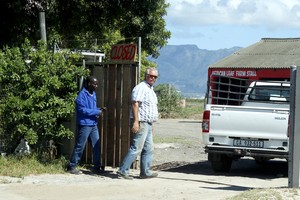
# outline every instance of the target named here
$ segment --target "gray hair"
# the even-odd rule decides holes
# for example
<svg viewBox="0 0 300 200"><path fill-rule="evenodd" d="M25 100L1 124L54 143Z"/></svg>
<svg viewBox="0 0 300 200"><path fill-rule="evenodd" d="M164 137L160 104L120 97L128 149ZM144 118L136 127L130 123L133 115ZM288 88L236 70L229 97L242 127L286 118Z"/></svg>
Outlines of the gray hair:
<svg viewBox="0 0 300 200"><path fill-rule="evenodd" d="M145 72L145 79L146 77L149 73L151 71L157 71L158 72L157 68L147 68Z"/></svg>

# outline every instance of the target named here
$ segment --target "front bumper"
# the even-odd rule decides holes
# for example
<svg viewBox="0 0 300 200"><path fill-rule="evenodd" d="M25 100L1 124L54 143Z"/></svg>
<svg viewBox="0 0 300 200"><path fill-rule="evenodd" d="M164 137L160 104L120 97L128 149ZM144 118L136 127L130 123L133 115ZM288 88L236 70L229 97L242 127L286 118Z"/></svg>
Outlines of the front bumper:
<svg viewBox="0 0 300 200"><path fill-rule="evenodd" d="M241 156L258 157L277 158L285 158L287 159L289 155L287 150L271 149L252 148L238 147L225 146L213 145L209 145L205 146L205 152L208 153L226 154L227 155L238 156L243 157Z"/></svg>

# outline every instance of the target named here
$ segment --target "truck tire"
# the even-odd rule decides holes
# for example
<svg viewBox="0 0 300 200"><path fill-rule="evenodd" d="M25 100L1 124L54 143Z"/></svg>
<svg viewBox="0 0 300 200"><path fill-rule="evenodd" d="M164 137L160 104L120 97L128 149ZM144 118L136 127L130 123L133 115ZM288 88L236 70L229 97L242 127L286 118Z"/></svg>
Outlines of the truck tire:
<svg viewBox="0 0 300 200"><path fill-rule="evenodd" d="M232 158L224 154L208 153L208 158L211 163L212 169L216 172L229 172L231 168L232 160Z"/></svg>
<svg viewBox="0 0 300 200"><path fill-rule="evenodd" d="M271 158L258 157L256 157L254 158L257 164L262 165L267 163L270 159Z"/></svg>

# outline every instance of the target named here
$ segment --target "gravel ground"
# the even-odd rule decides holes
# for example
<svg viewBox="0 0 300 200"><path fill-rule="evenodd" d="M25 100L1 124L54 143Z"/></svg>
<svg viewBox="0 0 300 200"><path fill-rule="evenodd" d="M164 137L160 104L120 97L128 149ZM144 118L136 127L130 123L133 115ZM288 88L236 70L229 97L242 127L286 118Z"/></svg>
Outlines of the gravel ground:
<svg viewBox="0 0 300 200"><path fill-rule="evenodd" d="M271 162L269 166L262 167L258 166L250 159L245 159L233 164L232 171L228 174L214 173L207 161L207 156L203 150L201 131L201 122L196 120L176 119L161 119L155 126L155 147L153 165L153 169L159 172L158 178L150 179L138 179L139 170L131 170L134 180L127 180L119 179L114 168L106 167L107 173L103 176L96 176L85 170L81 175L60 174L52 175L47 174L39 175L32 175L22 178L0 177L0 200L58 200L62 199L83 200L103 199L108 200L133 200L137 199L150 200L156 199L163 200L179 199L183 200L214 199L218 199L223 200L232 198L236 195L246 195L236 199L300 199L297 189L286 189L288 181L287 174L287 167L286 163L281 161Z"/></svg>

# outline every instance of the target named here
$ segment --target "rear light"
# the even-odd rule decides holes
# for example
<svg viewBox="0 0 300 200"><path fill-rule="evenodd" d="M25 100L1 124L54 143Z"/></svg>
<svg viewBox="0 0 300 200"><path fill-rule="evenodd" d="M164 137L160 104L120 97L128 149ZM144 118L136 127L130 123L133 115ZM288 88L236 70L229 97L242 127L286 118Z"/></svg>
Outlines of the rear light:
<svg viewBox="0 0 300 200"><path fill-rule="evenodd" d="M206 111L205 110L203 114L202 125L202 132L207 132L205 133L209 132L210 124L210 112L211 111L207 110Z"/></svg>

